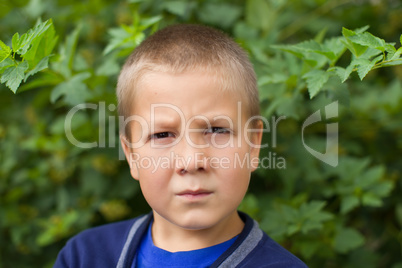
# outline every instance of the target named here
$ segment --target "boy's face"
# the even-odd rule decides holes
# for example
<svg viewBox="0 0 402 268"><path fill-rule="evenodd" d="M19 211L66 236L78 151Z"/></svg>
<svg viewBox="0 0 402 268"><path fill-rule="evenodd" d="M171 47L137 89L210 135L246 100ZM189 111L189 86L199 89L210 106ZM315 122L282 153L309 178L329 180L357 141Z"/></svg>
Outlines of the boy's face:
<svg viewBox="0 0 402 268"><path fill-rule="evenodd" d="M247 190L251 172L256 169L259 149L251 145L260 145L262 132L248 132L245 126L248 119L247 109L239 93L220 90L220 84L210 75L190 72L178 75L164 73L148 73L142 79L136 90L136 96L133 105L133 113L135 117L129 125L131 135L130 139L132 149L122 140L123 147L131 168L131 175L139 181L143 195L155 213L155 225L158 217L180 228L198 230L213 227L224 219L234 215ZM262 126L258 124L257 129L261 130Z"/></svg>

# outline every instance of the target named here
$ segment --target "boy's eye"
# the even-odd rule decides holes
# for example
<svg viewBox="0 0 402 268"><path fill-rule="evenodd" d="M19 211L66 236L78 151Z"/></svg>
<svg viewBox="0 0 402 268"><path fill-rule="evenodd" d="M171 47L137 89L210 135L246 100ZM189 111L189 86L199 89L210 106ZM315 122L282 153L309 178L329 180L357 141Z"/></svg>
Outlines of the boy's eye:
<svg viewBox="0 0 402 268"><path fill-rule="evenodd" d="M169 132L161 132L159 133L151 134L150 137L150 139L162 139L167 138L174 137L174 134Z"/></svg>
<svg viewBox="0 0 402 268"><path fill-rule="evenodd" d="M208 134L229 134L232 132L228 129L223 127L212 127L208 129L207 129L205 133Z"/></svg>

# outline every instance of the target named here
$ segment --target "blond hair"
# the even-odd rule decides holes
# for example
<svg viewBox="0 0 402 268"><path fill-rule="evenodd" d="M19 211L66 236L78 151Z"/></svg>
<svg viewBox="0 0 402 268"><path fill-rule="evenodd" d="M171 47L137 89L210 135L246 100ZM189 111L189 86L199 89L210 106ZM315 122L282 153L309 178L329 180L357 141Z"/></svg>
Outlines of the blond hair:
<svg viewBox="0 0 402 268"><path fill-rule="evenodd" d="M197 71L211 73L220 81L223 90L229 90L238 91L246 101L247 110L250 117L260 115L258 91L255 72L245 51L235 42L225 34L220 31L206 26L186 24L179 24L164 28L151 35L138 46L128 58L122 69L118 79L117 89L118 107L119 115L125 118L129 117L133 108L135 88L144 73L151 71L179 74L189 71Z"/></svg>

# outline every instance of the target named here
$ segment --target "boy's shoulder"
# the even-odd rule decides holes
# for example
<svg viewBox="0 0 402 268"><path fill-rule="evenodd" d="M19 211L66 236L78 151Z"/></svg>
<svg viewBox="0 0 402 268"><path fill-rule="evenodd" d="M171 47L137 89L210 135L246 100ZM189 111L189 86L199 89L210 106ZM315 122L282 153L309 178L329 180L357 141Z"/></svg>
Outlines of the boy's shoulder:
<svg viewBox="0 0 402 268"><path fill-rule="evenodd" d="M263 235L254 248L243 260L239 265L239 267L264 267L287 268L307 268L307 265L294 255L271 238L264 232Z"/></svg>
<svg viewBox="0 0 402 268"><path fill-rule="evenodd" d="M150 213L133 219L107 224L85 230L76 235L67 242L65 246L60 252L55 263L54 267L116 267L127 240L131 235L132 240L137 231L143 224L146 220L150 218Z"/></svg>
<svg viewBox="0 0 402 268"><path fill-rule="evenodd" d="M246 214L241 212L239 213L245 224L243 232L239 236L238 240L234 244L226 253L227 256L220 256L226 259L220 264L224 267L259 267L292 268L306 268L307 266L298 258L276 242L260 229L258 223Z"/></svg>

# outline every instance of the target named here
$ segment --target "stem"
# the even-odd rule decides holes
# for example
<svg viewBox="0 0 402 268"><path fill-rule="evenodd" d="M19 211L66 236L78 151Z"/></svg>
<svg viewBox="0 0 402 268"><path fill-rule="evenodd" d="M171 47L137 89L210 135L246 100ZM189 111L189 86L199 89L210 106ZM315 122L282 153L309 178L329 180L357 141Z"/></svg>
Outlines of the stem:
<svg viewBox="0 0 402 268"><path fill-rule="evenodd" d="M384 67L388 67L386 66L381 66L385 63L389 63L392 62L401 61L401 65L402 64L402 60L400 57L399 59L391 60L384 61L377 63L373 66L372 70L375 69L381 68Z"/></svg>
<svg viewBox="0 0 402 268"><path fill-rule="evenodd" d="M15 53L13 50L13 54L12 52L10 56L11 56L11 60L15 63L13 64L17 64L17 62L15 58L16 51Z"/></svg>

